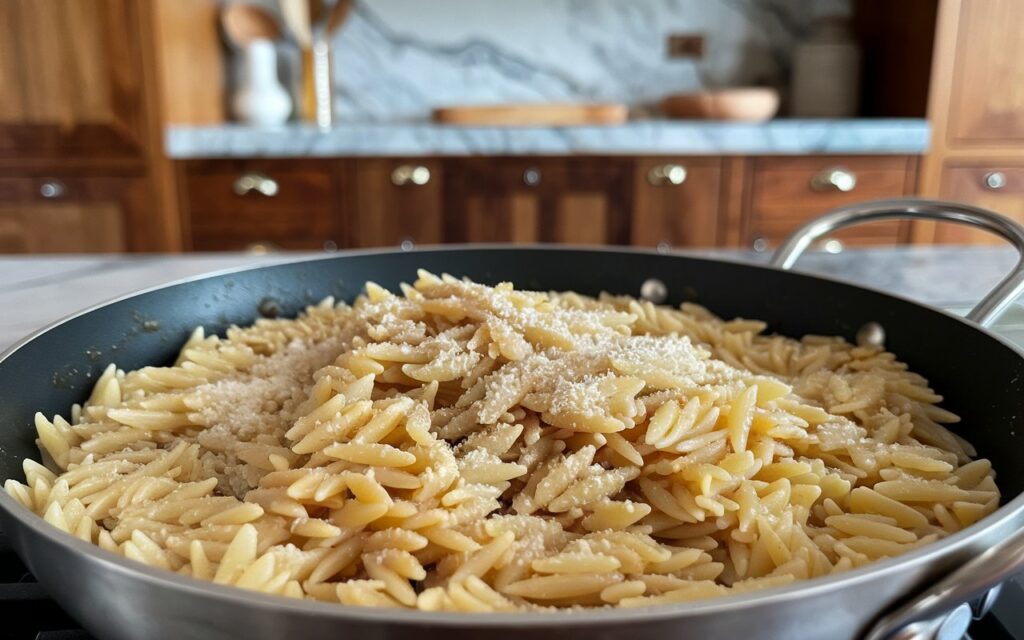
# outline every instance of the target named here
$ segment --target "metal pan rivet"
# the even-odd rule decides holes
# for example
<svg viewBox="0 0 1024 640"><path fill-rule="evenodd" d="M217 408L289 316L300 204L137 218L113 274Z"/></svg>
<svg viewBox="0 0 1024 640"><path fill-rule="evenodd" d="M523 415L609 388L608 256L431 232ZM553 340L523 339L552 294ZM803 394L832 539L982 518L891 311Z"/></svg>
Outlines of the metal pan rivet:
<svg viewBox="0 0 1024 640"><path fill-rule="evenodd" d="M667 286L660 280L655 278L651 278L644 281L640 290L640 297L655 304L661 304L667 299L668 293Z"/></svg>
<svg viewBox="0 0 1024 640"><path fill-rule="evenodd" d="M858 346L867 347L865 346L883 347L885 342L885 330L879 323L871 321L861 326L856 335L856 341Z"/></svg>

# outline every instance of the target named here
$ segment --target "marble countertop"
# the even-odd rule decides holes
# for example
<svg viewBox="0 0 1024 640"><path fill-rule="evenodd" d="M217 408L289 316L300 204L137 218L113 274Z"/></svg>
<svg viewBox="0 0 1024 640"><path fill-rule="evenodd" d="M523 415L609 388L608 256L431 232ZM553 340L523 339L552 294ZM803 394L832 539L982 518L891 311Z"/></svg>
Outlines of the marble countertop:
<svg viewBox="0 0 1024 640"><path fill-rule="evenodd" d="M268 264L317 254L290 253L259 255L235 253L177 255L0 257L0 351L36 329L81 309L136 290L207 272L252 265ZM840 254L811 253L803 258L797 268L807 272L824 274L885 290L959 313L966 313L1014 264L1016 257L1012 250L1004 248L950 247L899 247L847 251ZM1024 345L1024 307L1017 303L998 321L996 331ZM702 250L688 253L741 261L766 262L768 255L738 250Z"/></svg>
<svg viewBox="0 0 1024 640"><path fill-rule="evenodd" d="M275 128L262 128L233 124L213 126L171 126L165 134L166 153L174 158L390 156L447 155L565 155L569 154L616 155L674 154L699 155L796 154L921 154L927 149L931 130L925 119L861 119L841 120L779 119L760 124L713 121L634 120L620 126L492 128L459 127L423 122L388 122L342 123L326 131L310 125L290 124Z"/></svg>

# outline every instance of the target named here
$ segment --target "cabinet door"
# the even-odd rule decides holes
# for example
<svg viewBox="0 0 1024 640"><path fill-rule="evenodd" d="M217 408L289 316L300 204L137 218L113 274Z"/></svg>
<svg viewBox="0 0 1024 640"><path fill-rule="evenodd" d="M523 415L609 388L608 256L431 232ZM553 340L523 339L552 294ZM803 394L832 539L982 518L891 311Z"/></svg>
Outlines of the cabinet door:
<svg viewBox="0 0 1024 640"><path fill-rule="evenodd" d="M955 63L953 74L950 121L950 137L962 143L1021 144L1024 140L1024 96L1021 89L1024 84L1024 37L1024 13L1019 0L963 0L960 5Z"/></svg>
<svg viewBox="0 0 1024 640"><path fill-rule="evenodd" d="M142 144L143 106L139 8L133 0L3 0L0 4L0 157L6 156L72 159L86 157L138 158Z"/></svg>
<svg viewBox="0 0 1024 640"><path fill-rule="evenodd" d="M942 198L970 204L990 209L1024 223L1024 166L999 166L995 167L947 167L943 174ZM949 224L939 224L936 231L936 240L940 242L988 244L1005 244L1005 240L992 234L972 229L963 225Z"/></svg>
<svg viewBox="0 0 1024 640"><path fill-rule="evenodd" d="M633 201L631 221L631 243L640 246L655 246L665 249L673 247L713 246L718 243L719 204L721 185L721 161L716 158L639 158L634 165L633 178Z"/></svg>
<svg viewBox="0 0 1024 640"><path fill-rule="evenodd" d="M446 203L452 216L448 234L452 240L471 242L548 242L582 244L624 244L628 238L629 166L621 160L600 158L539 159L492 158L488 159L454 160L446 182Z"/></svg>
<svg viewBox="0 0 1024 640"><path fill-rule="evenodd" d="M147 180L139 177L115 177L50 176L46 177L0 177L0 253L73 253L118 252L128 250L151 250L155 248L145 243L144 219L147 212L146 203L149 199Z"/></svg>
<svg viewBox="0 0 1024 640"><path fill-rule="evenodd" d="M351 179L352 197L348 199L351 208L347 215L350 244L357 247L374 247L416 244L439 244L442 240L443 227L442 210L442 162L435 159L358 159L346 166Z"/></svg>
<svg viewBox="0 0 1024 640"><path fill-rule="evenodd" d="M791 232L812 218L834 208L868 200L899 197L914 192L916 159L903 156L868 157L860 156L822 156L820 157L760 158L756 160L744 223L744 234L747 244L758 250L767 250L780 244ZM840 231L823 242L829 251L840 251L844 245L892 244L906 242L909 237L910 223L898 221L888 221L863 225Z"/></svg>
<svg viewBox="0 0 1024 640"><path fill-rule="evenodd" d="M236 250L256 247L294 249L311 249L334 248L343 245L344 240L336 225L339 196L334 162L327 160L212 160L186 162L182 167L189 233L192 248L199 250Z"/></svg>

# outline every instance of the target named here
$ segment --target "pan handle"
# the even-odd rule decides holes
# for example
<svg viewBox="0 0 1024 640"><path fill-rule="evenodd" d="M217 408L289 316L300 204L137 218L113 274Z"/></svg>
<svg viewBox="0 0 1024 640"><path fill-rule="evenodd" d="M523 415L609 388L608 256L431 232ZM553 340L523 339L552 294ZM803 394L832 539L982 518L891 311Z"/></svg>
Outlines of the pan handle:
<svg viewBox="0 0 1024 640"><path fill-rule="evenodd" d="M773 255L770 265L786 270L790 269L804 252L814 241L839 229L863 223L896 219L918 219L958 223L976 227L998 235L1010 242L1021 256L1011 272L966 315L968 319L984 327L990 326L1024 289L1024 225L989 210L964 204L937 200L905 198L903 199L878 200L834 209L807 223L792 233Z"/></svg>
<svg viewBox="0 0 1024 640"><path fill-rule="evenodd" d="M879 619L864 637L864 640L910 640L938 638L958 638L962 636L972 617L971 607L967 603L983 597L1003 582L1024 570L1024 530L1018 530L999 543L991 547L950 573L902 606Z"/></svg>

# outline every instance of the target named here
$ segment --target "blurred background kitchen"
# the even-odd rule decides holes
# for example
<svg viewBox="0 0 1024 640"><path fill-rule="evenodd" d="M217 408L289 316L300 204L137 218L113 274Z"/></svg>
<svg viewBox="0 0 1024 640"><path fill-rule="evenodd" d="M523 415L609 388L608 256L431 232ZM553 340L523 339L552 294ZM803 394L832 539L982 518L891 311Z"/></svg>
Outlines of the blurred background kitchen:
<svg viewBox="0 0 1024 640"><path fill-rule="evenodd" d="M432 0L247 0L3 0L0 4L0 253L46 253L323 250L461 242L560 242L674 248L731 247L768 251L805 219L843 203L913 194L978 204L1024 220L1024 12L1015 0ZM819 246L828 253L865 245L998 242L976 231L926 222L885 222L844 231Z"/></svg>

